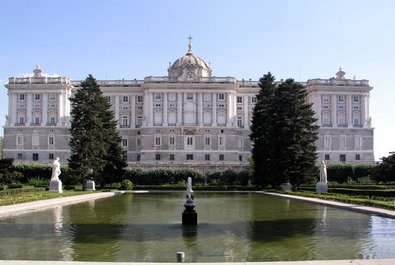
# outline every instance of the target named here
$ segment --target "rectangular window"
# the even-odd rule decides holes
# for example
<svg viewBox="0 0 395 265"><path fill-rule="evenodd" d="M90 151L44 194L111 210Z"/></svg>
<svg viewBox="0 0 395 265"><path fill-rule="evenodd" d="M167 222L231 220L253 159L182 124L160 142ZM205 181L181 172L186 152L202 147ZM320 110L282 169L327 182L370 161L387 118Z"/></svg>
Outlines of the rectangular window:
<svg viewBox="0 0 395 265"><path fill-rule="evenodd" d="M354 103L359 103L360 101L360 96L354 95L352 96L353 102Z"/></svg>
<svg viewBox="0 0 395 265"><path fill-rule="evenodd" d="M122 139L122 145L123 147L127 147L128 145L128 139Z"/></svg>
<svg viewBox="0 0 395 265"><path fill-rule="evenodd" d="M161 137L155 137L155 144L156 146L160 146L161 144Z"/></svg>
<svg viewBox="0 0 395 265"><path fill-rule="evenodd" d="M127 116L123 116L122 121L122 125L123 127L127 127L128 125L128 117Z"/></svg>
<svg viewBox="0 0 395 265"><path fill-rule="evenodd" d="M22 153L18 153L17 155L17 159L23 159L23 154Z"/></svg>
<svg viewBox="0 0 395 265"><path fill-rule="evenodd" d="M34 94L34 99L35 101L39 101L40 99L40 94Z"/></svg>
<svg viewBox="0 0 395 265"><path fill-rule="evenodd" d="M19 117L19 124L24 124L24 117Z"/></svg>
<svg viewBox="0 0 395 265"><path fill-rule="evenodd" d="M52 101L56 101L56 94L49 94L49 100Z"/></svg>
<svg viewBox="0 0 395 265"><path fill-rule="evenodd" d="M56 122L56 121L55 117L50 117L50 124L55 124Z"/></svg>
<svg viewBox="0 0 395 265"><path fill-rule="evenodd" d="M158 160L156 161L161 160L161 155L159 154L155 154L155 160Z"/></svg>
<svg viewBox="0 0 395 265"><path fill-rule="evenodd" d="M187 137L187 145L193 145L193 137Z"/></svg>
<svg viewBox="0 0 395 265"><path fill-rule="evenodd" d="M330 160L330 155L329 154L325 154L324 157L325 160Z"/></svg>
<svg viewBox="0 0 395 265"><path fill-rule="evenodd" d="M24 101L25 99L25 94L19 94L19 99L20 101Z"/></svg>
<svg viewBox="0 0 395 265"><path fill-rule="evenodd" d="M209 138L211 137L205 137L205 144L206 146L210 146L211 139Z"/></svg>
<svg viewBox="0 0 395 265"><path fill-rule="evenodd" d="M360 154L356 154L355 156L355 160L360 160Z"/></svg>
<svg viewBox="0 0 395 265"><path fill-rule="evenodd" d="M243 98L240 96L238 96L237 99L237 103L243 103Z"/></svg>
<svg viewBox="0 0 395 265"><path fill-rule="evenodd" d="M219 159L220 161L224 161L224 154L219 154Z"/></svg>
<svg viewBox="0 0 395 265"><path fill-rule="evenodd" d="M219 137L218 144L219 146L223 146L224 145L223 141L223 137Z"/></svg>
<svg viewBox="0 0 395 265"><path fill-rule="evenodd" d="M205 154L205 160L208 161L210 160L210 154Z"/></svg>
<svg viewBox="0 0 395 265"><path fill-rule="evenodd" d="M329 98L330 100L329 96L330 95L322 95L322 103L329 103Z"/></svg>
<svg viewBox="0 0 395 265"><path fill-rule="evenodd" d="M16 144L19 145L23 145L23 136L22 135L18 135L16 139Z"/></svg>
<svg viewBox="0 0 395 265"><path fill-rule="evenodd" d="M193 93L187 93L187 100L193 100Z"/></svg>
<svg viewBox="0 0 395 265"><path fill-rule="evenodd" d="M258 102L257 101L257 97L255 96L251 98L251 102L254 103Z"/></svg>
<svg viewBox="0 0 395 265"><path fill-rule="evenodd" d="M34 122L34 124L39 124L40 122L40 118L39 117L35 117Z"/></svg>
<svg viewBox="0 0 395 265"><path fill-rule="evenodd" d="M139 153L136 158L136 161L140 161L141 159L141 155Z"/></svg>
<svg viewBox="0 0 395 265"><path fill-rule="evenodd" d="M51 161L52 160L54 159L54 154L52 153L50 153L48 157Z"/></svg>
<svg viewBox="0 0 395 265"><path fill-rule="evenodd" d="M136 126L140 127L141 125L142 127L142 117L140 116L137 117Z"/></svg>
<svg viewBox="0 0 395 265"><path fill-rule="evenodd" d="M32 160L34 161L38 161L39 159L39 154L37 153L33 153L32 156Z"/></svg>
<svg viewBox="0 0 395 265"><path fill-rule="evenodd" d="M339 95L338 98L338 102L340 103L344 103L345 101L345 96L343 95Z"/></svg>
<svg viewBox="0 0 395 265"><path fill-rule="evenodd" d="M237 117L237 125L239 128L243 128L243 122L242 117Z"/></svg>
<svg viewBox="0 0 395 265"><path fill-rule="evenodd" d="M239 161L242 161L242 155L239 155Z"/></svg>
<svg viewBox="0 0 395 265"><path fill-rule="evenodd" d="M161 100L161 93L155 93L155 99L157 100Z"/></svg>
<svg viewBox="0 0 395 265"><path fill-rule="evenodd" d="M141 139L137 138L139 139L136 139L136 144L137 146L141 146Z"/></svg>
<svg viewBox="0 0 395 265"><path fill-rule="evenodd" d="M342 154L339 156L340 162L346 162L346 155L345 154Z"/></svg>
<svg viewBox="0 0 395 265"><path fill-rule="evenodd" d="M193 160L193 154L187 154L186 156L186 160Z"/></svg>
<svg viewBox="0 0 395 265"><path fill-rule="evenodd" d="M109 102L111 101L111 97L109 96L105 96L106 101Z"/></svg>
<svg viewBox="0 0 395 265"><path fill-rule="evenodd" d="M138 103L142 103L143 101L143 96L137 96L137 101Z"/></svg>
<svg viewBox="0 0 395 265"><path fill-rule="evenodd" d="M129 97L127 96L123 96L123 102L125 102L125 103L129 101Z"/></svg>
<svg viewBox="0 0 395 265"><path fill-rule="evenodd" d="M175 159L175 155L174 154L170 154L169 156L169 160L174 161Z"/></svg>
<svg viewBox="0 0 395 265"><path fill-rule="evenodd" d="M128 155L126 154L124 154L122 155L123 159L127 161L128 157Z"/></svg>
<svg viewBox="0 0 395 265"><path fill-rule="evenodd" d="M221 93L219 94L218 95L218 99L223 101L225 98L225 94Z"/></svg>
<svg viewBox="0 0 395 265"><path fill-rule="evenodd" d="M50 145L54 145L54 137L52 136L51 135L48 139L48 144Z"/></svg>
<svg viewBox="0 0 395 265"><path fill-rule="evenodd" d="M169 145L170 145L174 146L175 144L175 137L170 137L169 140Z"/></svg>

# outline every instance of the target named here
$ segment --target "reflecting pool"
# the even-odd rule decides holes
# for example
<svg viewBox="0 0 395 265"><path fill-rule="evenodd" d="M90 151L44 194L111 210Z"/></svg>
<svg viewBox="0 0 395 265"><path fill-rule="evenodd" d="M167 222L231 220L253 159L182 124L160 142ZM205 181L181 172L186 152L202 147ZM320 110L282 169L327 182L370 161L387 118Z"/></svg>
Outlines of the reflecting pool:
<svg viewBox="0 0 395 265"><path fill-rule="evenodd" d="M252 193L209 193L195 192L195 202L198 215L198 228L181 227L181 214L183 210L184 194L179 192L168 193L127 194L120 196L56 208L19 216L0 219L0 259L104 261L175 262L177 250L185 252L187 262L275 261L302 260L355 259L395 258L395 220L294 200Z"/></svg>

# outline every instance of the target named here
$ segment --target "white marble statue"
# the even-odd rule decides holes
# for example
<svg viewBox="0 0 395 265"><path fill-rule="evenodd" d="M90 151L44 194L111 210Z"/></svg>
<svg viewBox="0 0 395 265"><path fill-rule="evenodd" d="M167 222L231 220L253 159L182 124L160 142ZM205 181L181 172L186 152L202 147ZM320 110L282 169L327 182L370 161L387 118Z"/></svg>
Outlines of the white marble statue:
<svg viewBox="0 0 395 265"><path fill-rule="evenodd" d="M59 157L55 157L57 158L53 161L52 168L52 172L51 181L55 180L59 180L59 176L61 173L59 159Z"/></svg>
<svg viewBox="0 0 395 265"><path fill-rule="evenodd" d="M192 186L192 178L190 177L188 177L187 182L188 182L187 185L187 192L189 193L193 193Z"/></svg>
<svg viewBox="0 0 395 265"><path fill-rule="evenodd" d="M323 183L327 183L327 170L325 161L321 161L320 176L320 182Z"/></svg>

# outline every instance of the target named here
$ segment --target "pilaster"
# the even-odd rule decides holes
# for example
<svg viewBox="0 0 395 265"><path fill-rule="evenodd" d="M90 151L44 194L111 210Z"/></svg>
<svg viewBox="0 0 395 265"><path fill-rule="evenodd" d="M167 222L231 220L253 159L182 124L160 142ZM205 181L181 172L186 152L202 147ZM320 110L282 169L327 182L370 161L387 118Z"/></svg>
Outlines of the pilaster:
<svg viewBox="0 0 395 265"><path fill-rule="evenodd" d="M48 122L47 118L48 112L48 93L44 93L43 95L42 102L42 121L41 126L46 126L47 121Z"/></svg>
<svg viewBox="0 0 395 265"><path fill-rule="evenodd" d="M332 127L337 127L337 106L336 95L331 95L331 121Z"/></svg>
<svg viewBox="0 0 395 265"><path fill-rule="evenodd" d="M168 109L167 96L167 92L164 92L163 95L163 121L162 126L167 126L168 124Z"/></svg>
<svg viewBox="0 0 395 265"><path fill-rule="evenodd" d="M32 94L30 93L27 94L26 109L26 125L29 126L30 126L30 125L32 121Z"/></svg>

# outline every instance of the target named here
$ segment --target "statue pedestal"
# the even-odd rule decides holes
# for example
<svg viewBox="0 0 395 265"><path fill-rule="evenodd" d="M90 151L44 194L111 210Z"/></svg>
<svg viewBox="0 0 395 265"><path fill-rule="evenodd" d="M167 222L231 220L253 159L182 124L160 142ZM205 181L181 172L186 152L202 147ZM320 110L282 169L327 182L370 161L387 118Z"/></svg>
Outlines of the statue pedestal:
<svg viewBox="0 0 395 265"><path fill-rule="evenodd" d="M62 187L62 182L59 180L51 180L50 185L49 191L52 192L62 193L63 192Z"/></svg>
<svg viewBox="0 0 395 265"><path fill-rule="evenodd" d="M324 182L318 182L316 185L316 192L319 193L327 193L328 191L328 184Z"/></svg>
<svg viewBox="0 0 395 265"><path fill-rule="evenodd" d="M290 191L292 189L292 185L288 182L283 184L282 183L281 187L283 191Z"/></svg>
<svg viewBox="0 0 395 265"><path fill-rule="evenodd" d="M93 180L89 180L86 182L85 189L88 190L95 190L95 182Z"/></svg>
<svg viewBox="0 0 395 265"><path fill-rule="evenodd" d="M195 206L194 203L193 199L190 197L188 197L184 205L185 209L183 213L182 214L182 225L192 226L196 226L197 224L197 213L194 209Z"/></svg>
<svg viewBox="0 0 395 265"><path fill-rule="evenodd" d="M185 210L182 214L182 225L189 225L196 226L197 224L197 213L195 212L185 212Z"/></svg>

